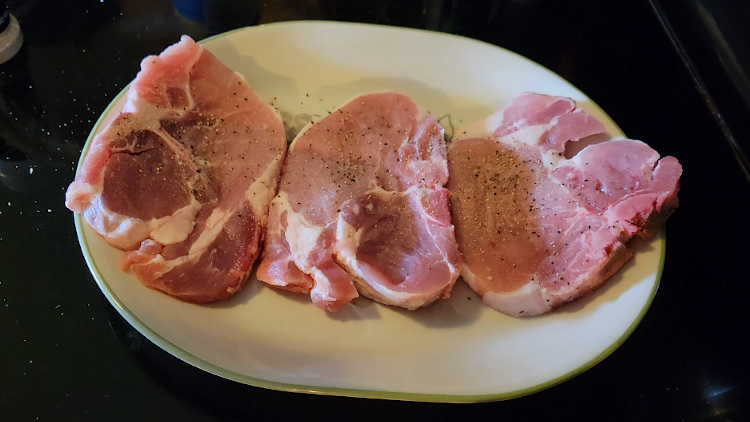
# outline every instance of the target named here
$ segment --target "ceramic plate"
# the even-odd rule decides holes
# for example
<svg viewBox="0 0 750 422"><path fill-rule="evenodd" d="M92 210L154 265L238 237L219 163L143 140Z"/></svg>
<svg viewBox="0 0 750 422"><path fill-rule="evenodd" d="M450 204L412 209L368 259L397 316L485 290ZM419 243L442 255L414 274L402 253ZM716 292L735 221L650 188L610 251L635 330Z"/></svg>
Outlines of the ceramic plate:
<svg viewBox="0 0 750 422"><path fill-rule="evenodd" d="M386 307L361 298L336 314L328 314L314 307L307 296L290 294L265 287L251 276L246 288L228 301L208 306L185 304L142 286L133 276L119 271L116 265L122 253L107 245L78 215L75 220L81 247L98 285L123 317L153 342L180 359L216 375L256 386L289 391L408 400L465 402L507 399L542 390L586 370L609 355L626 339L644 315L656 291L664 258L664 234L647 242L633 243L637 255L594 295L540 317L516 319L491 310L459 279L450 299L414 312ZM526 90L570 97L604 123L612 136L623 136L619 129L590 99L560 77L521 56L484 43L445 34L377 26L322 22L292 22L241 29L205 40L203 45L231 68L243 74L260 95L280 109L287 122L301 127L313 115L322 115L360 92L394 90L410 95L441 119L447 130L484 117L507 104L511 98ZM82 153L83 160L93 137L121 110L126 98L121 94L100 117Z"/></svg>

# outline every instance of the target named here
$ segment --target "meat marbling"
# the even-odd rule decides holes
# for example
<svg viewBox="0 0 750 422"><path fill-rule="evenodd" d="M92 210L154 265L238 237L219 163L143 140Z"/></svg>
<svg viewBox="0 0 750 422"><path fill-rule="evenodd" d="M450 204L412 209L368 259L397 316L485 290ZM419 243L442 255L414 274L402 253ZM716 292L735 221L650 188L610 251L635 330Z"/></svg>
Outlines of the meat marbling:
<svg viewBox="0 0 750 422"><path fill-rule="evenodd" d="M394 93L375 93L358 96L322 119L305 127L292 143L282 172L279 193L272 203L267 238L257 276L267 284L288 290L310 294L315 306L335 312L360 293L382 303L415 309L448 296L460 272L460 258L449 213L449 195L444 186L449 178L443 130L436 120L407 96Z"/></svg>
<svg viewBox="0 0 750 422"><path fill-rule="evenodd" d="M515 316L538 315L590 293L616 272L634 254L625 244L633 235L649 239L678 206L677 195L682 168L674 157L659 158L659 154L644 143L634 140L614 140L588 145L568 160L565 155L566 144L606 131L601 123L580 109L568 98L525 93L513 100L509 106L486 119L459 130L449 146L449 159L451 203L458 244L466 262L461 275L489 306L501 312Z"/></svg>
<svg viewBox="0 0 750 422"><path fill-rule="evenodd" d="M189 37L183 36L180 42L168 48L158 56L146 57L141 64L141 69L129 90L125 108L103 132L96 136L76 178L67 191L66 207L80 214L109 243L127 252L121 262L121 268L131 270L143 284L185 301L201 303L227 298L240 289L246 280L258 255L267 222L269 204L276 192L278 177L286 150L284 126L278 113L261 99L244 80Z"/></svg>

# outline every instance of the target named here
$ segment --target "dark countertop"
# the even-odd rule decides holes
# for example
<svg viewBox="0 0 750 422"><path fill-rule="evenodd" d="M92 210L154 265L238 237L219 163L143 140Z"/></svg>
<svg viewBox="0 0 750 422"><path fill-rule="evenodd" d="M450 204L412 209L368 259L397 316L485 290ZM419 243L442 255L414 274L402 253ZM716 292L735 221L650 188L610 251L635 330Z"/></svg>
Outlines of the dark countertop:
<svg viewBox="0 0 750 422"><path fill-rule="evenodd" d="M20 55L0 67L0 402L0 421L301 420L319 414L328 419L393 421L409 419L466 420L729 421L749 420L750 319L743 308L750 295L750 277L743 267L750 257L749 185L734 154L741 140L731 144L724 128L747 120L716 120L717 109L706 106L706 91L720 107L733 92L700 85L684 64L684 53L696 63L705 63L698 49L676 50L648 1L518 0L442 1L315 0L242 2L212 0L226 13L214 14L209 29L177 16L169 0L10 0L11 10L19 20L26 40ZM680 207L667 224L667 257L661 287L650 310L634 334L611 356L581 375L549 390L505 402L465 405L425 404L291 394L255 388L224 380L183 363L146 340L117 314L96 286L78 246L71 212L64 207L64 194L89 131L110 100L133 78L144 55L157 53L186 33L198 39L236 26L293 19L322 19L367 22L441 30L480 39L511 49L555 71L592 97L630 137L646 141L663 155L674 155L684 164ZM664 8L660 17L669 21L674 5ZM743 125L730 132L738 136L748 132Z"/></svg>

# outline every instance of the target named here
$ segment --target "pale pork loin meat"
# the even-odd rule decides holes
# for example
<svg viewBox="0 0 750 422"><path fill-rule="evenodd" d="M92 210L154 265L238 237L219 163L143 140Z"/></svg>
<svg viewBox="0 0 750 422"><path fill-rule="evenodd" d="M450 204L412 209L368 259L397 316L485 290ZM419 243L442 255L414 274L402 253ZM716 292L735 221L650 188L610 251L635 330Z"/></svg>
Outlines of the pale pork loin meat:
<svg viewBox="0 0 750 422"><path fill-rule="evenodd" d="M320 120L305 127L290 145L277 196L272 203L264 253L256 276L267 284L288 290L310 294L316 306L334 312L360 294L385 304L415 309L448 296L460 272L460 258L449 213L449 193L443 186L449 178L443 130L436 120L407 96L395 93L376 93L359 96Z"/></svg>
<svg viewBox="0 0 750 422"><path fill-rule="evenodd" d="M458 135L449 146L449 158L451 202L457 240L465 261L462 276L490 307L509 315L527 316L545 313L562 304L589 294L616 272L634 253L625 244L632 237L650 238L678 206L677 194L682 167L674 157L659 158L659 154L643 142L623 139L590 144L568 160L564 155L566 144L606 131L601 123L580 109L568 98L526 93L514 99L508 107L479 122L457 131Z"/></svg>
<svg viewBox="0 0 750 422"><path fill-rule="evenodd" d="M203 303L227 298L243 286L258 255L267 222L269 203L274 196L286 146L283 123L274 108L264 102L243 79L189 37L183 36L180 42L168 48L161 55L144 58L139 73L129 89L125 108L103 132L96 136L76 178L67 191L66 206L79 214L110 244L126 251L120 266L133 272L143 284L185 301Z"/></svg>

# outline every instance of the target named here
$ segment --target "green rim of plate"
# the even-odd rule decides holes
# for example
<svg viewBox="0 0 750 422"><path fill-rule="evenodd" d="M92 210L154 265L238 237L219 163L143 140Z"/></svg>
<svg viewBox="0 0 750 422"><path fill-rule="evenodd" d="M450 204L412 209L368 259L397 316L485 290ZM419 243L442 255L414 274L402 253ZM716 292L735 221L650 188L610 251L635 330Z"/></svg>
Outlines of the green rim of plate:
<svg viewBox="0 0 750 422"><path fill-rule="evenodd" d="M450 395L410 393L312 386L285 383L256 378L231 371L195 356L175 345L142 322L115 294L96 265L85 237L82 216L76 213L74 217L77 235L86 262L99 287L110 302L124 318L149 340L164 350L183 361L202 370L227 379L253 386L279 391L362 398L425 402L466 403L501 401L528 395L553 387L582 373L596 365L614 352L634 331L649 310L660 284L665 262L666 242L666 230L662 228L662 244L660 260L655 282L648 299L640 313L622 336L606 349L586 364L552 380L523 389L504 393L479 395ZM356 24L328 21L295 21L259 25L264 27L273 26L319 23L324 24L367 26L434 34L438 36L457 37L470 41L488 45L519 57L554 74L552 71L516 53L491 44L465 37L417 29L368 24ZM129 90L129 83L110 103L94 125L81 153L76 173L77 174L100 126L115 104ZM201 40L200 44L237 32L254 28L246 26ZM617 125L593 100L591 104L596 107L612 122Z"/></svg>

